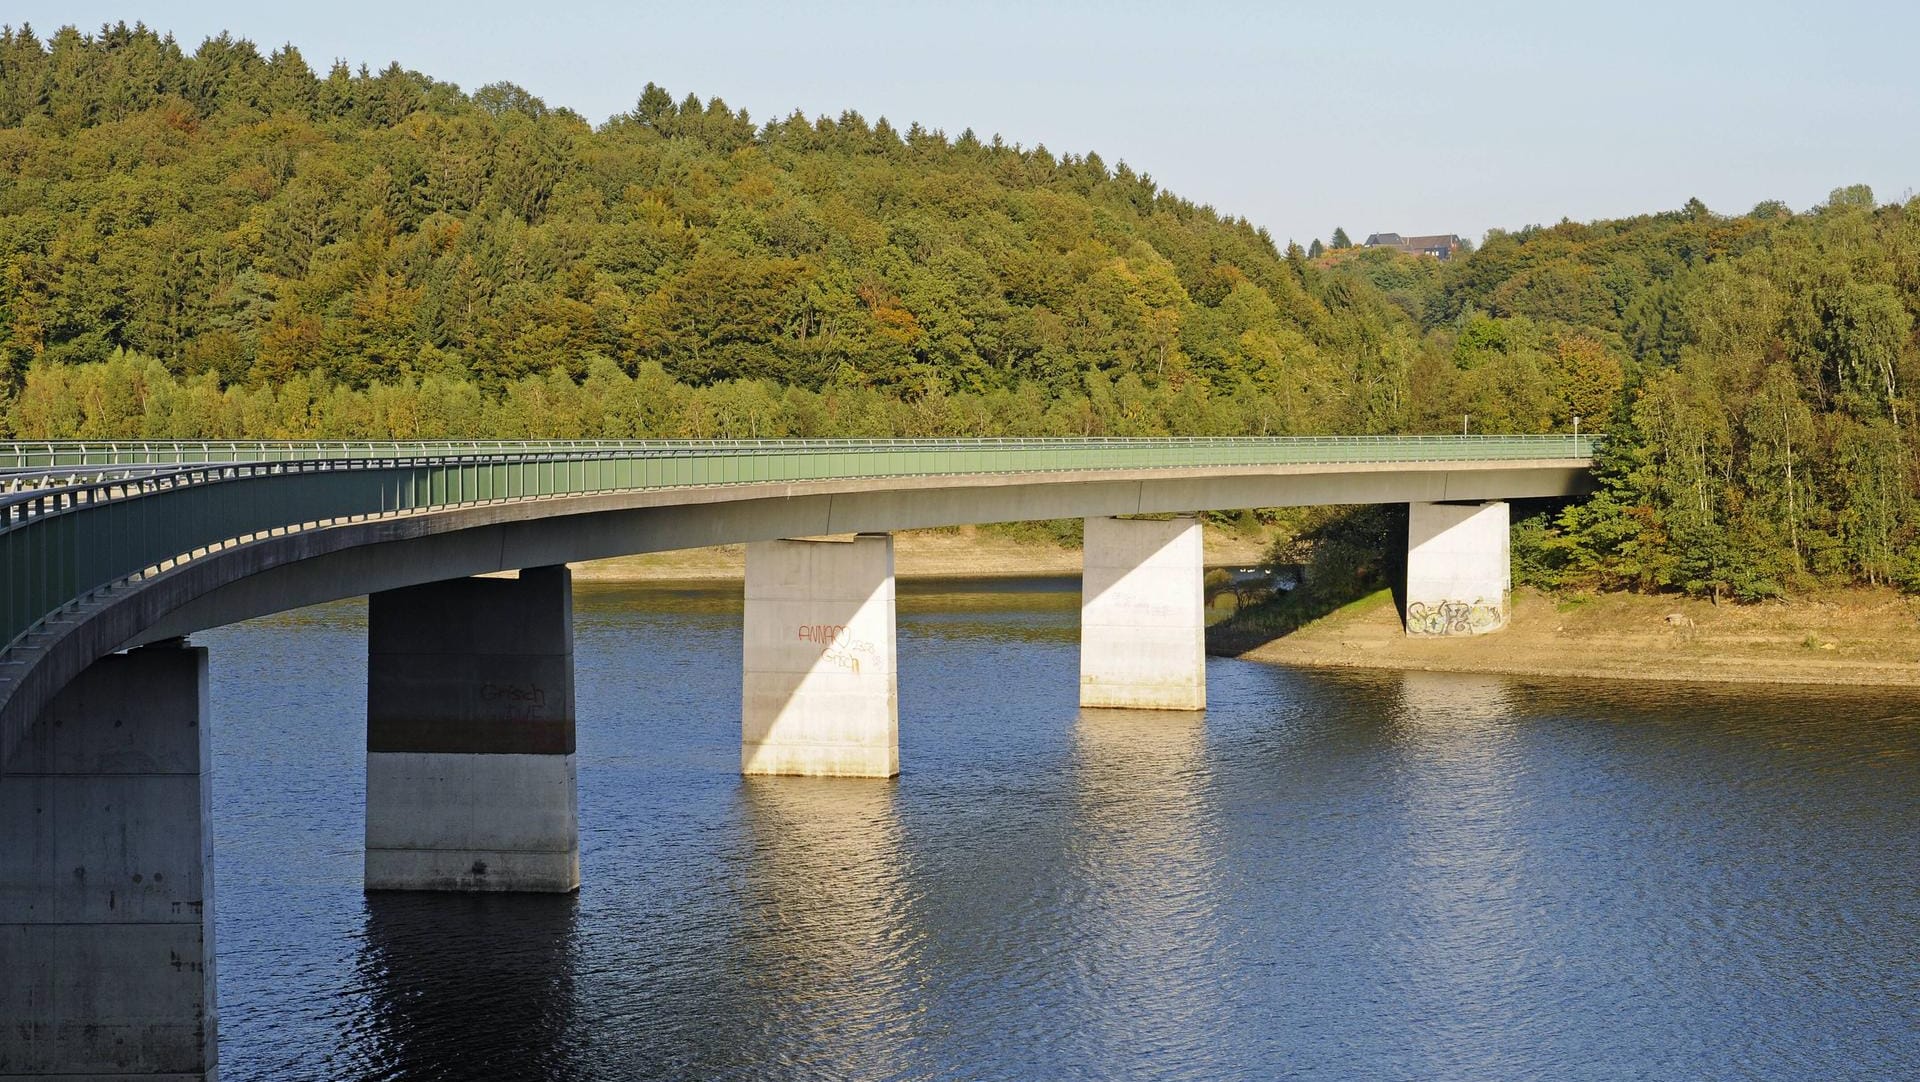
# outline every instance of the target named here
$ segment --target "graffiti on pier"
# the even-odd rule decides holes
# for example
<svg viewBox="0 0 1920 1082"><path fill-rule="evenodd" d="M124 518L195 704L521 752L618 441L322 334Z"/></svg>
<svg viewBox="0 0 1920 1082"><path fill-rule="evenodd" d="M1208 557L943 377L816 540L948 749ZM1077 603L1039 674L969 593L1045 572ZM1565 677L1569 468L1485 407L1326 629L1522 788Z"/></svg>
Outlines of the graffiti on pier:
<svg viewBox="0 0 1920 1082"><path fill-rule="evenodd" d="M480 686L480 698L484 703L497 704L494 708L503 712L508 720L521 721L536 720L544 715L547 697L545 690L536 684L500 683L489 681Z"/></svg>
<svg viewBox="0 0 1920 1082"><path fill-rule="evenodd" d="M1464 635L1481 633L1501 626L1503 622L1502 604L1477 598L1471 602L1448 600L1432 604L1416 601L1408 603L1406 622L1408 631L1415 634L1432 635Z"/></svg>
<svg viewBox="0 0 1920 1082"><path fill-rule="evenodd" d="M849 629L843 624L803 624L798 627L797 638L803 641L809 641L826 645L838 644L847 634Z"/></svg>
<svg viewBox="0 0 1920 1082"><path fill-rule="evenodd" d="M859 639L844 624L804 624L799 626L797 636L799 640L819 644L823 661L853 673L860 673L862 657L870 661L877 656L874 645L871 641Z"/></svg>

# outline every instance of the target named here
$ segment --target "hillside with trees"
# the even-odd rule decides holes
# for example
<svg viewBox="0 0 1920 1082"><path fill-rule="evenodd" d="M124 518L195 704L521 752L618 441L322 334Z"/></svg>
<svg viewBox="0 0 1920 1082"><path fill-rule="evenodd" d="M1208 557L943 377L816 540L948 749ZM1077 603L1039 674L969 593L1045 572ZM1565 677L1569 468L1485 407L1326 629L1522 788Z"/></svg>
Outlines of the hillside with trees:
<svg viewBox="0 0 1920 1082"><path fill-rule="evenodd" d="M1242 220L1177 197L1124 163L845 114L768 120L647 84L632 110L597 125L507 83L466 91L400 67L314 70L292 45L267 52L225 35L189 51L143 27L0 33L0 413L12 437L688 437L1387 433L1472 430L1608 432L1599 496L1536 511L1516 528L1518 572L1538 584L1665 589L1757 599L1818 581L1917 584L1913 386L1920 373L1920 201L1884 206L1858 186L1797 213L1776 202L1726 216L1693 201L1677 212L1493 234L1449 262L1338 246L1315 258Z"/></svg>

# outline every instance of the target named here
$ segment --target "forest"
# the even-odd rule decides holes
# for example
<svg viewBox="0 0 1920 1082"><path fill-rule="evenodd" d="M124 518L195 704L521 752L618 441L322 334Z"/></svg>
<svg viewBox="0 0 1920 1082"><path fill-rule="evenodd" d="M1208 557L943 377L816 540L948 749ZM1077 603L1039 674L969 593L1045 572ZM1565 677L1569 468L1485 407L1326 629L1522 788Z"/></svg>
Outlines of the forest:
<svg viewBox="0 0 1920 1082"><path fill-rule="evenodd" d="M1515 526L1516 578L1547 587L1660 590L1752 600L1853 581L1920 589L1914 385L1920 377L1920 200L1883 205L1866 186L1844 186L1810 209L1768 201L1741 213L1716 213L1697 201L1632 218L1497 231L1451 261L1274 237L1246 220L1176 196L1124 162L844 114L755 119L721 101L644 86L632 110L597 124L504 82L467 91L398 66L314 69L292 44L268 51L226 34L188 50L142 25L0 31L0 432L8 438L393 438L1323 434L1477 431L1605 433L1598 495L1526 510Z"/></svg>

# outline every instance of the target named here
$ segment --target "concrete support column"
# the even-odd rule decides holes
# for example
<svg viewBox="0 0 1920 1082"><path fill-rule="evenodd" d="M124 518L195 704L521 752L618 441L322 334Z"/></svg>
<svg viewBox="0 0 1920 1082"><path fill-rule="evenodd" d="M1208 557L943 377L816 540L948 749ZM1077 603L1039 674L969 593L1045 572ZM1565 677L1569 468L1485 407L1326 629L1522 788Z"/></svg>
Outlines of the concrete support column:
<svg viewBox="0 0 1920 1082"><path fill-rule="evenodd" d="M860 535L850 542L787 540L749 543L747 547L743 638L742 773L885 778L899 774L893 546L891 535Z"/></svg>
<svg viewBox="0 0 1920 1082"><path fill-rule="evenodd" d="M47 706L0 774L0 1078L213 1079L216 1065L215 959L205 650L168 644L103 658L84 671Z"/></svg>
<svg viewBox="0 0 1920 1082"><path fill-rule="evenodd" d="M1410 635L1450 636L1481 634L1504 627L1509 619L1511 581L1509 507L1505 502L1475 503L1411 503L1409 509L1405 630Z"/></svg>
<svg viewBox="0 0 1920 1082"><path fill-rule="evenodd" d="M367 890L425 890L569 892L579 887L571 590L566 566L523 569L517 579L473 578L452 580L372 594L369 603L368 728L365 884Z"/></svg>
<svg viewBox="0 0 1920 1082"><path fill-rule="evenodd" d="M1173 710L1200 710L1206 707L1202 527L1197 517L1164 520L1093 518L1085 520L1083 560L1080 706Z"/></svg>

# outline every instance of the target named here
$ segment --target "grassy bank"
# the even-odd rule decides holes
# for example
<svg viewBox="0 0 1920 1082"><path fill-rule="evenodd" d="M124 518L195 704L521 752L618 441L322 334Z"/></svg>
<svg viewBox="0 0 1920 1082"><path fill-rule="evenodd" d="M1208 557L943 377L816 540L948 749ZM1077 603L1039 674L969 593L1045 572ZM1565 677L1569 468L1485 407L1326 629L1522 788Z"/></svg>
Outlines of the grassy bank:
<svg viewBox="0 0 1920 1082"><path fill-rule="evenodd" d="M1307 607L1268 613L1265 628L1221 624L1210 637L1210 650L1259 661L1299 665L1461 671L1578 678L1622 678L1685 681L1920 686L1920 600L1889 589L1833 590L1787 602L1741 605L1627 594L1550 596L1529 590L1516 591L1510 625L1498 633L1470 638L1411 638L1405 635L1390 593L1383 590L1319 613Z"/></svg>

